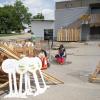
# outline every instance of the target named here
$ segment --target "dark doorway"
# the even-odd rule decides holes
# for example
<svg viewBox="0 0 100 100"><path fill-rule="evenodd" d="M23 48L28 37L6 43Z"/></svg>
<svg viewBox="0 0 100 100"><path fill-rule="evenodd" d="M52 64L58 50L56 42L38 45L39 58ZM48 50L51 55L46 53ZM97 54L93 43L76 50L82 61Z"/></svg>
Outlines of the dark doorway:
<svg viewBox="0 0 100 100"><path fill-rule="evenodd" d="M53 47L53 29L44 29L44 40L48 40L48 45L50 45L50 41L52 41L51 48Z"/></svg>
<svg viewBox="0 0 100 100"><path fill-rule="evenodd" d="M53 29L44 29L44 40L52 40L53 38Z"/></svg>
<svg viewBox="0 0 100 100"><path fill-rule="evenodd" d="M90 28L90 39L100 39L100 26L94 26Z"/></svg>
<svg viewBox="0 0 100 100"><path fill-rule="evenodd" d="M90 31L90 25L88 24L82 24L81 27L81 41L87 41L88 39L88 38Z"/></svg>

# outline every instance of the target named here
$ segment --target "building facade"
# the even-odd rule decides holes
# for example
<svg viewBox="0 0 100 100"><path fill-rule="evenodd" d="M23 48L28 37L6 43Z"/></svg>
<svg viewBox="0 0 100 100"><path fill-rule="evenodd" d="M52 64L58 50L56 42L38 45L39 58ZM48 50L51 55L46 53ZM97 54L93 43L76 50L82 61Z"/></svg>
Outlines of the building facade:
<svg viewBox="0 0 100 100"><path fill-rule="evenodd" d="M68 0L70 1L66 1L56 2L55 17L55 33L57 37L58 42L59 40L64 41L71 41L88 40L93 38L97 39L95 38L100 38L100 33L99 35L100 31L100 0Z"/></svg>
<svg viewBox="0 0 100 100"><path fill-rule="evenodd" d="M53 38L55 36L54 25L54 20L32 20L31 23L31 30L35 35L36 37L41 39L44 40L48 39L49 37L50 39Z"/></svg>

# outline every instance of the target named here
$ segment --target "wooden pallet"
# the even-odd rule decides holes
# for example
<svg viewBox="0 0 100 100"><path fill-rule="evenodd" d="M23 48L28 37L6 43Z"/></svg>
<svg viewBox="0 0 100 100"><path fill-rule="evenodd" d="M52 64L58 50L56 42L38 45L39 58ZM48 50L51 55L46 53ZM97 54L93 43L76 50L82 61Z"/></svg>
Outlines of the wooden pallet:
<svg viewBox="0 0 100 100"><path fill-rule="evenodd" d="M10 50L9 48L7 48L6 46L0 45L0 52L6 55L7 55L8 59L10 57L11 58L17 59L17 60L21 58L19 57L16 54L14 54L14 52ZM43 74L46 80L48 80L48 82L51 82L52 84L63 84L64 82L63 82L53 76L47 73L46 73L43 71ZM8 86L8 79L7 79L8 76L7 76L7 74L6 74L0 69L0 80L2 80L2 82L1 82L2 84L0 85L0 90L6 87L6 86ZM2 82L3 82L3 83Z"/></svg>
<svg viewBox="0 0 100 100"><path fill-rule="evenodd" d="M100 77L97 77L98 74L100 74L100 61L96 67L95 71L89 76L89 82L93 82L97 80L100 80Z"/></svg>

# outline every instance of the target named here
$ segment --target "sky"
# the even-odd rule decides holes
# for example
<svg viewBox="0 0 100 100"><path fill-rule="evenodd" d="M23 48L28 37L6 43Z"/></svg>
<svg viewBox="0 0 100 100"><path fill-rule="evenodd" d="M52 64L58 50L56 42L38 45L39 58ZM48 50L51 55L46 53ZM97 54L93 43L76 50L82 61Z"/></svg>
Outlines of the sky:
<svg viewBox="0 0 100 100"><path fill-rule="evenodd" d="M55 9L55 2L63 1L65 0L21 0L25 6L29 8L29 12L33 13L32 14L32 15L36 15L38 13L42 13L44 15L45 19L50 20L51 20L55 19L54 15ZM16 1L14 0L0 0L0 5L1 7L6 4L12 4Z"/></svg>

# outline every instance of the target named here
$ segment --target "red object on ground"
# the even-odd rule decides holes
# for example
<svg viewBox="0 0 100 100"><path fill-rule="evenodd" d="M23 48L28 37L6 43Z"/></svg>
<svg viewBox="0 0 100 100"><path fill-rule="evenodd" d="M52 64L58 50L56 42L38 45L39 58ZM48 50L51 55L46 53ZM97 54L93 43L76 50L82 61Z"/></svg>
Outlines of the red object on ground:
<svg viewBox="0 0 100 100"><path fill-rule="evenodd" d="M60 57L56 58L56 61L60 64L64 64L65 60L65 58L63 57Z"/></svg>
<svg viewBox="0 0 100 100"><path fill-rule="evenodd" d="M42 66L41 70L47 69L48 66L47 61L48 63L47 58L48 57L44 57L42 60Z"/></svg>

